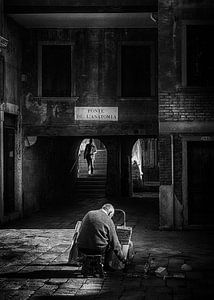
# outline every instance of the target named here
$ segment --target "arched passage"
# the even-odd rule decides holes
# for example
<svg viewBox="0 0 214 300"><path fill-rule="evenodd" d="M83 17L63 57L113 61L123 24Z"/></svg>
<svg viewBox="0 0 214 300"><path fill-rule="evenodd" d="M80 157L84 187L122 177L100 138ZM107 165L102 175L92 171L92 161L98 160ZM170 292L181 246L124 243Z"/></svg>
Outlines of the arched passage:
<svg viewBox="0 0 214 300"><path fill-rule="evenodd" d="M93 157L93 175L91 172L91 168L88 168L87 160L84 157L84 153L86 146L89 142L89 138L83 139L79 147L78 157L77 172L77 177L75 189L75 194L81 196L86 196L84 195L96 197L105 196L106 192L106 187L107 165L107 150L103 142L99 139L93 139L93 143L95 147L95 151Z"/></svg>
<svg viewBox="0 0 214 300"><path fill-rule="evenodd" d="M132 151L132 174L133 192L149 191L153 191L158 190L159 184L159 178L158 155L158 139L153 137L151 138L145 137L147 138L141 138L137 140L133 146Z"/></svg>

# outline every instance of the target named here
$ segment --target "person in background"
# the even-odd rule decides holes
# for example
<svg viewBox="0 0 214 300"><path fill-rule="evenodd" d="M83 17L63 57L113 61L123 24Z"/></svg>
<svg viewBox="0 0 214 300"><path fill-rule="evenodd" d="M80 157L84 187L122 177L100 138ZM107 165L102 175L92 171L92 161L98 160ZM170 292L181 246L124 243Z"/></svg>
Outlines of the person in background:
<svg viewBox="0 0 214 300"><path fill-rule="evenodd" d="M84 159L86 159L88 166L88 172L89 176L91 174L92 176L94 169L94 167L95 155L97 151L96 145L94 143L92 138L90 138L88 145L87 143L84 151Z"/></svg>
<svg viewBox="0 0 214 300"><path fill-rule="evenodd" d="M104 204L101 209L89 211L84 217L80 228L79 233L77 240L77 246L79 252L87 255L103 255L104 259L104 271L113 271L109 264L112 257L113 251L122 263L126 263L125 255L124 254L116 232L115 226L112 220L114 213L114 207L110 204Z"/></svg>

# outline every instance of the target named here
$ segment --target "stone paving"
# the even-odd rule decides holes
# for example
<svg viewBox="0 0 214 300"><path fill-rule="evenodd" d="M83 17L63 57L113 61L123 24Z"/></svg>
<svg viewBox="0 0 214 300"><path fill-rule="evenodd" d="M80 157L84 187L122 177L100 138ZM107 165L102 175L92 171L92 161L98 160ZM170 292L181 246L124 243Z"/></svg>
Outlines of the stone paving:
<svg viewBox="0 0 214 300"><path fill-rule="evenodd" d="M102 198L94 200L80 201L74 205L54 208L37 213L30 217L4 226L0 231L0 300L13 299L82 299L139 300L155 299L159 300L214 299L214 231L158 231L158 199L143 199L139 197L126 202L110 200L116 207L124 209L127 214L127 225L133 227L133 234L132 238L135 248L135 258L125 271L118 271L106 274L105 278L83 278L80 267L67 265L67 260L75 225L89 209L99 208L107 200ZM165 267L168 273L166 277L157 277L155 271L159 267ZM154 259L150 269L145 274L145 265L149 257ZM185 263L193 268L189 271L182 271L181 266Z"/></svg>

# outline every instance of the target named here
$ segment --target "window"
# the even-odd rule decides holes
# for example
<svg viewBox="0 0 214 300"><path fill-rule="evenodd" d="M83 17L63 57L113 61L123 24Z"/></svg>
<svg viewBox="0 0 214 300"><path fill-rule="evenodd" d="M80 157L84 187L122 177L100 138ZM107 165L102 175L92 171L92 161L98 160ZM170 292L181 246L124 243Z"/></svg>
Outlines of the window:
<svg viewBox="0 0 214 300"><path fill-rule="evenodd" d="M120 97L131 97L136 98L149 97L154 95L154 47L152 47L151 43L142 43L136 44L129 43L121 45L120 64Z"/></svg>
<svg viewBox="0 0 214 300"><path fill-rule="evenodd" d="M214 35L214 25L208 24L186 24L186 58L185 67L186 71L184 84L189 87L214 87L214 55L213 57L214 50L214 46L212 42L212 38Z"/></svg>
<svg viewBox="0 0 214 300"><path fill-rule="evenodd" d="M42 43L39 47L39 96L46 97L71 97L73 92L71 72L72 72L71 68L72 64L72 46L63 44L58 45L52 44L48 43Z"/></svg>

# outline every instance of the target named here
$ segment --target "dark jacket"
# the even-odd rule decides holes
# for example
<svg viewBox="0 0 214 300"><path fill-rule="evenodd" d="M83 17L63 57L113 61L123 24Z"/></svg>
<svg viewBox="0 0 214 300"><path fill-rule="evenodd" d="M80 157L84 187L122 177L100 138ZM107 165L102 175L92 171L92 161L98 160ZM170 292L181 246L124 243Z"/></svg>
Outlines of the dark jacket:
<svg viewBox="0 0 214 300"><path fill-rule="evenodd" d="M84 152L84 158L91 157L97 152L96 146L94 144L90 143L86 145Z"/></svg>

